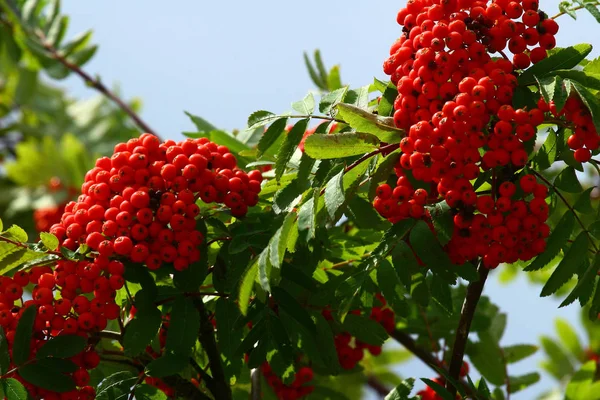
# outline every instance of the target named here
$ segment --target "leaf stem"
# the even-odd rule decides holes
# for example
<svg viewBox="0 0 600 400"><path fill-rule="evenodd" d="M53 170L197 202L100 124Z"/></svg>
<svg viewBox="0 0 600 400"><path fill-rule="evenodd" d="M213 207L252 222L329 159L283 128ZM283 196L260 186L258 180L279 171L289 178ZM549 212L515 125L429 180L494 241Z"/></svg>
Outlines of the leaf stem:
<svg viewBox="0 0 600 400"><path fill-rule="evenodd" d="M552 188L561 200L573 215L580 226L583 232L585 232L596 253L598 254L599 250L591 234L587 229L576 212L574 208L570 205L568 201L555 185L552 183L540 173L532 169L529 170L547 185Z"/></svg>
<svg viewBox="0 0 600 400"><path fill-rule="evenodd" d="M580 5L576 7L569 9L569 11L577 11L582 9L586 7L585 6L589 4L590 5L596 7L600 5L600 2L589 2L591 3L587 3L584 5ZM549 18L554 19L556 19L563 15L567 13L566 11L562 11Z"/></svg>
<svg viewBox="0 0 600 400"><path fill-rule="evenodd" d="M458 381L460 375L460 371L462 367L468 337L471 325L478 302L482 294L483 290L489 271L481 262L478 268L479 279L469 284L467 288L467 293L462 308L458 328L457 326L449 367L449 376ZM446 387L453 398L456 394L457 390L451 382L447 380Z"/></svg>

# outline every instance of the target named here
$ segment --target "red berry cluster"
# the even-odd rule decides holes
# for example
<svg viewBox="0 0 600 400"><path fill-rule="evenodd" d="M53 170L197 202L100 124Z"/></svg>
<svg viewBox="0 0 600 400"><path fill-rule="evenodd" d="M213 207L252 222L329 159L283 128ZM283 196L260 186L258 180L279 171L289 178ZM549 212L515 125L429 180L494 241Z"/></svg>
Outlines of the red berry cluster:
<svg viewBox="0 0 600 400"><path fill-rule="evenodd" d="M82 336L87 338L89 329L85 315L90 315L90 320L97 321L90 310L93 306L95 313L101 301L95 299L91 302L85 297L79 296L72 302L67 298L54 299L54 291L56 287L55 276L49 267L33 267L30 272L24 271L17 272L12 278L6 277L0 277L0 323L5 333L10 348L12 349L18 323L24 311L29 307L37 307L37 312L34 324L30 358L35 359L37 350L47 342L57 336L69 334ZM77 389L66 393L57 393L34 386L21 378L17 372L12 373L8 376L19 380L27 389L33 398L41 398L49 400L83 400L95 398L95 390L88 385L90 378L88 370L94 369L99 363L100 357L90 345L85 351L70 359L79 367L76 371L68 374L75 382ZM24 288L32 293L32 300L23 301ZM11 363L10 369L16 367ZM77 313L80 317L80 321L77 320Z"/></svg>
<svg viewBox="0 0 600 400"><path fill-rule="evenodd" d="M444 199L454 211L454 235L447 248L454 261L460 263L478 256L484 256L486 266L492 268L503 262L529 259L544 250L543 237L538 237L528 229L543 225L548 215L544 197L526 201L526 196L534 191L516 191L513 172L525 166L528 160L525 144L535 138L537 127L545 120L542 110L514 109L511 105L518 74L516 70L529 66L529 56L535 63L545 57L547 49L554 47L554 35L558 29L556 23L537 10L537 1L493 1L453 0L445 2L425 0L414 0L398 13L398 22L404 26L403 35L392 47L384 68L398 88L394 116L395 124L408 132L399 144L402 153L395 170L398 179L394 188L386 184L378 186L374 207L383 216L393 222L408 218L427 217L424 205ZM493 169L494 183L491 195L476 193L472 183L484 171ZM506 58L492 59L491 53L507 48L514 54L513 63ZM529 52L528 46L541 45ZM540 195L547 193L539 188Z"/></svg>
<svg viewBox="0 0 600 400"><path fill-rule="evenodd" d="M443 400L443 397L439 396L430 386L426 386L426 388L418 392L417 395L420 396L421 400ZM469 364L463 361L463 365L460 371L460 378L464 377L468 374L469 370ZM444 377L438 377L431 380L444 388L446 381ZM462 398L457 394L456 399Z"/></svg>
<svg viewBox="0 0 600 400"><path fill-rule="evenodd" d="M313 392L314 386L308 384L313 380L314 374L312 368L307 366L303 366L295 373L294 380L291 384L284 384L280 378L273 372L269 362L264 362L261 366L261 371L267 382L272 389L279 400L297 400L302 398Z"/></svg>
<svg viewBox="0 0 600 400"><path fill-rule="evenodd" d="M592 156L592 151L597 150L600 145L600 136L596 129L591 115L588 108L584 105L580 98L572 94L565 103L563 108L559 111L552 100L549 105L542 97L538 102L538 107L541 111L551 113L554 117L559 118L563 117L567 122L572 124L573 134L567 139L567 144L574 152L574 158L579 162L586 162L590 160Z"/></svg>
<svg viewBox="0 0 600 400"><path fill-rule="evenodd" d="M169 140L162 144L155 136L148 134L142 136L117 145L111 158L104 157L97 160L96 167L88 172L78 202L72 202L67 205L60 224L54 225L51 230L62 242L62 246L73 250L83 243L98 254L98 258L105 260L116 256L137 263L144 263L150 270L158 269L164 263L172 263L175 269L183 270L201 257L197 246L203 241L202 234L196 230L196 219L201 209L195 204L198 198L207 203L217 202L224 203L237 218L245 215L249 206L257 205L263 175L258 170L247 173L237 168L235 158L225 146L218 146L204 138L184 141L179 143Z"/></svg>
<svg viewBox="0 0 600 400"><path fill-rule="evenodd" d="M34 210L33 215L35 226L36 232L45 232L49 231L51 227L55 224L59 223L62 216L64 212L66 204L60 204L60 205L48 207L40 208Z"/></svg>
<svg viewBox="0 0 600 400"><path fill-rule="evenodd" d="M339 361L342 368L348 370L352 369L364 358L364 350L368 350L374 356L380 355L382 350L381 346L376 346L365 343L357 339L347 332L340 332L335 335L334 339ZM381 324L389 334L395 329L395 315L391 308L387 307L387 302L379 293L375 296L381 304L372 308L369 318ZM333 320L333 317L329 309L324 309L322 313L326 319ZM361 310L351 310L350 314L361 315Z"/></svg>

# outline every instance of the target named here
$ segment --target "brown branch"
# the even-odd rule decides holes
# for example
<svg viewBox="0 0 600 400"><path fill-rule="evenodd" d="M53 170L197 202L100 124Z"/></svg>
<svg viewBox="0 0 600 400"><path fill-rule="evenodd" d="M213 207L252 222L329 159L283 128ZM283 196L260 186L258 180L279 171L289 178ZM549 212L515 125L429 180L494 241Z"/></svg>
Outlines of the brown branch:
<svg viewBox="0 0 600 400"><path fill-rule="evenodd" d="M583 232L585 232L596 253L600 252L597 246L596 247L595 241L591 234L587 229L576 212L574 208L570 205L568 201L564 196L558 189L557 187L541 174L535 170L531 169L530 171L535 175L547 185L553 189L557 195L573 215L580 226Z"/></svg>
<svg viewBox="0 0 600 400"><path fill-rule="evenodd" d="M0 241L15 245L15 246L34 251L36 250L29 249L31 248L25 243L20 242L7 238L3 236L0 236ZM51 255L57 256L61 259L66 259L66 257L61 253L57 251L47 250L49 251L41 252L39 253L45 253ZM50 260L46 260L44 261L48 261Z"/></svg>
<svg viewBox="0 0 600 400"><path fill-rule="evenodd" d="M454 341L449 368L449 374L453 379L458 380L462 366L467 341L471 325L477 305L482 293L489 271L481 262L478 268L479 280L469 283L467 293L462 307L461 314ZM446 387L454 398L456 394L457 390L449 380L446 383Z"/></svg>
<svg viewBox="0 0 600 400"><path fill-rule="evenodd" d="M383 398L384 397L388 395L391 390L391 389L387 388L381 381L379 381L375 376L372 375L368 376L366 382L369 387L374 390L377 394Z"/></svg>

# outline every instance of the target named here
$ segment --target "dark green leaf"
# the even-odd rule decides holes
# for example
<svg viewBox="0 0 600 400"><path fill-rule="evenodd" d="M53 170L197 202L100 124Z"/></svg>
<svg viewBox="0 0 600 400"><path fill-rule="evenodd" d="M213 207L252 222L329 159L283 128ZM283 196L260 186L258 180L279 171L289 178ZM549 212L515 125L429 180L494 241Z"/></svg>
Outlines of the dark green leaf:
<svg viewBox="0 0 600 400"><path fill-rule="evenodd" d="M269 253L269 247L266 247L260 254L258 257L258 279L260 286L263 290L267 292L271 290L270 285L272 266L270 262Z"/></svg>
<svg viewBox="0 0 600 400"><path fill-rule="evenodd" d="M592 46L588 44L579 44L567 48L559 49L551 55L543 60L532 66L523 72L518 79L519 85L523 86L535 84L535 76L541 77L554 70L563 69L569 69L574 67L590 53L592 49Z"/></svg>
<svg viewBox="0 0 600 400"><path fill-rule="evenodd" d="M589 300L593 292L597 274L600 270L600 258L597 254L592 262L588 265L584 273L578 276L578 283L565 300L561 303L560 307L562 307L570 304L578 298L583 307Z"/></svg>
<svg viewBox="0 0 600 400"><path fill-rule="evenodd" d="M157 334L162 322L162 316L160 311L155 307L151 308L149 307L140 309L136 313L135 318L126 325L123 345L125 354L132 356L138 355L145 351L146 347L150 344Z"/></svg>
<svg viewBox="0 0 600 400"><path fill-rule="evenodd" d="M15 91L14 100L16 104L23 105L27 104L33 96L38 85L38 72L34 70L21 69L19 73L18 83Z"/></svg>
<svg viewBox="0 0 600 400"><path fill-rule="evenodd" d="M399 143L401 139L405 136L405 132L395 127L392 117L382 117L348 104L341 103L336 106L338 113L338 117L340 117L348 124L357 131L362 132L369 133L376 136L380 141L387 143Z"/></svg>
<svg viewBox="0 0 600 400"><path fill-rule="evenodd" d="M597 131L600 131L600 101L597 96L593 93L587 88L577 83L573 82L572 85L575 90L592 115L592 120Z"/></svg>
<svg viewBox="0 0 600 400"><path fill-rule="evenodd" d="M574 216L570 211L566 211L547 240L546 250L542 253L528 266L523 271L536 271L542 268L552 261L559 253L569 238L573 230L575 222Z"/></svg>
<svg viewBox="0 0 600 400"><path fill-rule="evenodd" d="M3 329L0 325L0 375L5 375L9 371L10 365L10 361L9 348L7 340Z"/></svg>
<svg viewBox="0 0 600 400"><path fill-rule="evenodd" d="M588 239L586 234L582 232L571 245L561 261L548 280L542 290L541 295L543 297L548 296L554 293L567 282L568 282L577 271L582 262L587 259Z"/></svg>
<svg viewBox="0 0 600 400"><path fill-rule="evenodd" d="M162 377L174 375L183 370L188 364L189 357L184 355L180 355L172 353L168 353L163 355L163 356L152 361L146 366L145 373L149 376L160 378Z"/></svg>
<svg viewBox="0 0 600 400"><path fill-rule="evenodd" d="M431 286L431 291L433 300L449 315L453 315L452 296L450 287L446 281L442 279L438 274L434 274L432 278Z"/></svg>
<svg viewBox="0 0 600 400"><path fill-rule="evenodd" d="M31 350L31 343L33 332L33 328L37 312L37 306L28 306L23 312L19 320L17 327L14 341L12 354L13 358L13 362L17 365L21 365L28 361Z"/></svg>
<svg viewBox="0 0 600 400"><path fill-rule="evenodd" d="M502 353L497 343L488 335L483 335L480 341L468 344L467 351L469 358L475 367L482 375L488 381L496 385L503 385L506 376Z"/></svg>
<svg viewBox="0 0 600 400"><path fill-rule="evenodd" d="M442 201L431 207L428 207L437 236L438 240L442 246L445 246L450 240L454 232L454 222L451 209L445 201Z"/></svg>
<svg viewBox="0 0 600 400"><path fill-rule="evenodd" d="M300 143L308 125L309 119L302 119L295 124L286 136L282 145L278 152L275 167L277 181L279 181L285 170L290 159Z"/></svg>
<svg viewBox="0 0 600 400"><path fill-rule="evenodd" d="M593 207L591 203L591 193L594 189L594 187L590 187L581 193L577 201L573 206L574 209L579 212L585 214L592 214L596 211Z"/></svg>
<svg viewBox="0 0 600 400"><path fill-rule="evenodd" d="M334 336L330 325L320 312L314 314L316 320L317 338L316 343L318 347L320 356L331 375L337 375L341 370L335 344Z"/></svg>
<svg viewBox="0 0 600 400"><path fill-rule="evenodd" d="M397 288L401 283L395 269L389 261L383 260L379 265L377 269L377 278L378 284L384 296L388 303L398 315L406 315L408 312L408 305L403 296L401 297L398 295Z"/></svg>
<svg viewBox="0 0 600 400"><path fill-rule="evenodd" d="M557 188L570 193L580 193L583 189L578 179L574 167L567 167L558 175L554 183Z"/></svg>
<svg viewBox="0 0 600 400"><path fill-rule="evenodd" d="M540 171L546 170L553 164L556 159L557 155L557 148L558 150L556 134L552 129L549 129L547 137L544 143L536 155L534 159Z"/></svg>
<svg viewBox="0 0 600 400"><path fill-rule="evenodd" d="M166 341L166 350L183 355L190 355L197 338L200 327L200 315L191 298L180 295L174 301L169 322Z"/></svg>
<svg viewBox="0 0 600 400"><path fill-rule="evenodd" d="M37 351L36 356L39 359L47 357L69 358L75 356L83 351L87 344L87 339L77 335L61 335L63 336L58 336L48 341Z"/></svg>
<svg viewBox="0 0 600 400"><path fill-rule="evenodd" d="M389 336L381 324L365 316L352 314L348 314L344 320L342 328L361 341L374 346L381 346Z"/></svg>
<svg viewBox="0 0 600 400"><path fill-rule="evenodd" d="M310 135L305 142L305 152L311 157L317 159L326 159L341 158L360 155L376 150L379 145L379 140L376 136L366 133L358 132L356 133L320 134Z"/></svg>
<svg viewBox="0 0 600 400"><path fill-rule="evenodd" d="M315 236L316 226L316 208L317 208L320 190L316 189L313 192L313 196L304 203L300 208L298 214L298 230L301 235L304 239L307 242Z"/></svg>
<svg viewBox="0 0 600 400"><path fill-rule="evenodd" d="M153 386L147 384L138 385L135 389L135 400L166 400L168 399L165 393L157 388Z"/></svg>
<svg viewBox="0 0 600 400"><path fill-rule="evenodd" d="M137 380L139 378L129 371L120 371L107 377L100 382L97 388L96 400L115 400L120 396L128 394L130 389Z"/></svg>
<svg viewBox="0 0 600 400"><path fill-rule="evenodd" d="M421 378L422 381L427 384L430 388L434 390L437 395L443 400L455 400L455 399L449 391L439 384L429 379L423 378Z"/></svg>
<svg viewBox="0 0 600 400"><path fill-rule="evenodd" d="M279 287L273 287L271 291L271 295L282 310L311 332L316 332L316 328L315 324L306 310L293 296L283 289Z"/></svg>
<svg viewBox="0 0 600 400"><path fill-rule="evenodd" d="M44 366L38 363L22 365L18 370L19 375L25 380L30 383L41 388L61 393L70 391L76 388L74 380L58 371Z"/></svg>
<svg viewBox="0 0 600 400"><path fill-rule="evenodd" d="M446 252L444 252L441 246L427 224L422 221L418 221L410 233L410 243L417 255L430 270L439 275L450 284L456 284L456 277L452 271L453 266Z"/></svg>
<svg viewBox="0 0 600 400"><path fill-rule="evenodd" d="M413 251L407 243L401 241L396 246L392 254L392 261L398 275L406 290L410 290L412 282L412 274L419 270L419 264Z"/></svg>
<svg viewBox="0 0 600 400"><path fill-rule="evenodd" d="M304 56L304 61L312 81L319 88L325 90L327 90L327 86L326 82L323 81L313 66L307 53L305 51Z"/></svg>
<svg viewBox="0 0 600 400"><path fill-rule="evenodd" d="M287 122L287 118L284 117L276 120L270 125L261 137L259 142L257 146L257 156L260 157L274 144L284 131L286 127Z"/></svg>

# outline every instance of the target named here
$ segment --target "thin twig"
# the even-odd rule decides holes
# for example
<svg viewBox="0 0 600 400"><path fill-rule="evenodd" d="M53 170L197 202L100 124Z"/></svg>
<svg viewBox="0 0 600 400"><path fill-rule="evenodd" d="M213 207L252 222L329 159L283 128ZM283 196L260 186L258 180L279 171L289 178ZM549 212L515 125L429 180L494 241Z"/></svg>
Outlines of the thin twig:
<svg viewBox="0 0 600 400"><path fill-rule="evenodd" d="M145 377L145 374L142 372L139 377L131 389L129 396L128 395L128 400L134 400L135 396L135 390L143 381Z"/></svg>
<svg viewBox="0 0 600 400"><path fill-rule="evenodd" d="M383 398L384 397L389 394L389 393L391 389L387 387L373 375L369 375L367 378L366 382L369 387L374 390L377 394Z"/></svg>
<svg viewBox="0 0 600 400"><path fill-rule="evenodd" d="M586 3L585 5L582 5L569 9L569 11L577 11L582 9L588 5L588 4L592 6L597 7L600 5L600 2L594 2L590 3ZM556 19L565 14L567 13L564 11L562 11L551 17L549 18L554 19Z"/></svg>
<svg viewBox="0 0 600 400"><path fill-rule="evenodd" d="M260 369L258 368L254 368L251 372L251 394L250 399L253 400L262 400L261 379Z"/></svg>
<svg viewBox="0 0 600 400"><path fill-rule="evenodd" d="M489 271L481 262L478 268L479 280L472 282L468 285L467 292L462 308L458 328L457 326L449 367L449 374L453 379L458 380L462 366L467 341L471 325L477 305L482 293ZM456 394L457 390L449 380L446 383L446 387L453 398Z"/></svg>
<svg viewBox="0 0 600 400"><path fill-rule="evenodd" d="M3 236L0 236L0 241L15 245L22 248L31 250L27 244L23 243L7 238ZM44 253L56 256L60 258L61 259L66 259L66 257L61 253L57 251L53 251L49 250L44 252L42 253Z"/></svg>
<svg viewBox="0 0 600 400"><path fill-rule="evenodd" d="M210 387L214 385L214 381L210 375L199 365L193 357L190 357L189 361L191 365L205 383L207 387Z"/></svg>
<svg viewBox="0 0 600 400"><path fill-rule="evenodd" d="M591 234L587 229L576 212L574 208L570 205L568 201L564 196L553 183L552 183L546 178L538 172L532 169L530 171L550 187L554 189L555 192L561 200L573 215L580 226L583 232L585 232L596 253L600 252L597 246L596 247L595 241Z"/></svg>

